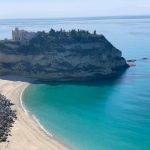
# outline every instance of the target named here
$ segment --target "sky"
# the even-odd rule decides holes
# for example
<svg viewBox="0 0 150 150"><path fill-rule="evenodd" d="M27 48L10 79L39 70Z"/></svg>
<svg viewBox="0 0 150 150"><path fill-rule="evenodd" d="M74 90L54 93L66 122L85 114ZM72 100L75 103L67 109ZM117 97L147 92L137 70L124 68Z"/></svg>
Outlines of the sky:
<svg viewBox="0 0 150 150"><path fill-rule="evenodd" d="M101 16L111 16L132 15L150 15L150 0L0 0L0 19L15 18L45 18L66 17L82 17Z"/></svg>

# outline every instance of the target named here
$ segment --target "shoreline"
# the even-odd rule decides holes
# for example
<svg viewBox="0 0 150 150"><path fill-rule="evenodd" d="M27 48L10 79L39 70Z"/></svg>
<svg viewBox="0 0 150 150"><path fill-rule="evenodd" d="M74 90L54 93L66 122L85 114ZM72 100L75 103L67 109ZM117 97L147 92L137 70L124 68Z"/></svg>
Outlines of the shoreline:
<svg viewBox="0 0 150 150"><path fill-rule="evenodd" d="M22 108L26 115L29 115L27 116L32 115L30 117L36 122L43 131L44 132L46 132L44 133L51 137L54 137L51 133L47 131L44 127L36 117L37 116L34 116L31 112L27 110L25 106L22 98L23 96L23 94L26 89L27 87L28 89L28 85L29 86L32 84L28 84L22 91L20 95L20 103Z"/></svg>
<svg viewBox="0 0 150 150"><path fill-rule="evenodd" d="M25 87L24 88L21 93L20 96L20 104L22 108L26 115L29 115L29 113L25 107L23 103L22 97L24 92L26 89L26 87L27 89L29 85L30 87L30 84Z"/></svg>
<svg viewBox="0 0 150 150"><path fill-rule="evenodd" d="M23 81L18 81L10 79L12 78L7 77L3 77L2 80L0 77L0 92L13 102L15 104L13 107L17 112L17 119L14 124L13 127L10 132L11 136L7 137L9 142L1 143L0 144L0 150L22 150L20 149L29 150L72 150L66 146L58 140L46 130L34 116L35 115L30 114L26 108L23 103L22 96L24 91L30 84L27 80L23 79Z"/></svg>

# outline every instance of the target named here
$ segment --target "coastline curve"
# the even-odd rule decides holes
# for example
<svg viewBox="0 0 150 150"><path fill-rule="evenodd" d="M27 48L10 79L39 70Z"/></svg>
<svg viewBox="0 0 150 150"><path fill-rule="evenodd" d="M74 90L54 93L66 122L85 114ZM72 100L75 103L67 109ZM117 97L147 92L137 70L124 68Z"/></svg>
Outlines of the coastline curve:
<svg viewBox="0 0 150 150"><path fill-rule="evenodd" d="M23 101L23 97L22 99L24 91L29 87L27 86L31 86L30 85L29 83L22 91L20 95L20 103L22 108L26 115L30 116L31 114L31 117L39 126L45 133L46 134L51 137L54 137L50 132L45 129L36 116L34 115L29 111L27 109Z"/></svg>
<svg viewBox="0 0 150 150"><path fill-rule="evenodd" d="M11 79L13 78L6 77L2 77L4 78L0 78L0 89L1 93L7 97L9 99L15 104L13 107L17 112L17 119L12 129L11 130L11 137L10 135L8 139L9 141L10 142L0 143L0 149L3 150L19 150L23 148L25 150L70 150L72 149L68 147L58 140L53 136L51 136L45 132L41 126L31 114L30 116L30 111L28 114L28 110L24 107L22 99L22 96L25 89L30 85L27 79L25 80L18 81L14 80Z"/></svg>

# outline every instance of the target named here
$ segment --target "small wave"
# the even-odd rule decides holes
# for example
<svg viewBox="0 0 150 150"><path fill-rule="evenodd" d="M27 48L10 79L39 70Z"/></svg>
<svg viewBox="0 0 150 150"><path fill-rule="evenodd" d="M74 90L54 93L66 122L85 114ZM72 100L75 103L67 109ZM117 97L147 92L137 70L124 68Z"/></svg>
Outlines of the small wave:
<svg viewBox="0 0 150 150"><path fill-rule="evenodd" d="M53 135L46 130L37 118L36 116L32 115L33 118L40 127L48 136L53 137Z"/></svg>
<svg viewBox="0 0 150 150"><path fill-rule="evenodd" d="M26 86L22 91L20 95L20 103L22 108L26 115L30 115L29 114L25 107L23 103L22 98L23 93L26 88Z"/></svg>
<svg viewBox="0 0 150 150"><path fill-rule="evenodd" d="M53 135L47 131L36 117L37 116L32 115L32 117L34 120L38 125L48 136L53 137ZM24 91L26 88L26 86L22 91L20 95L20 103L22 108L25 113L25 114L29 116L29 110L28 112L24 105L22 100L22 96Z"/></svg>

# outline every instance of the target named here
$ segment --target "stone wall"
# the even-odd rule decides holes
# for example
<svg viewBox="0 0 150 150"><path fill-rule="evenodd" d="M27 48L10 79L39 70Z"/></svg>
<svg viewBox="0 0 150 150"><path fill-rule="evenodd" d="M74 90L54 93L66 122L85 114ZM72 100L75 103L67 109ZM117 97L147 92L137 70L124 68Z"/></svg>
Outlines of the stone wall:
<svg viewBox="0 0 150 150"><path fill-rule="evenodd" d="M16 29L12 31L12 39L15 41L20 41L21 43L25 43L29 41L34 37L35 37L36 33L34 32L30 32L23 30L19 30L19 28L14 28Z"/></svg>

